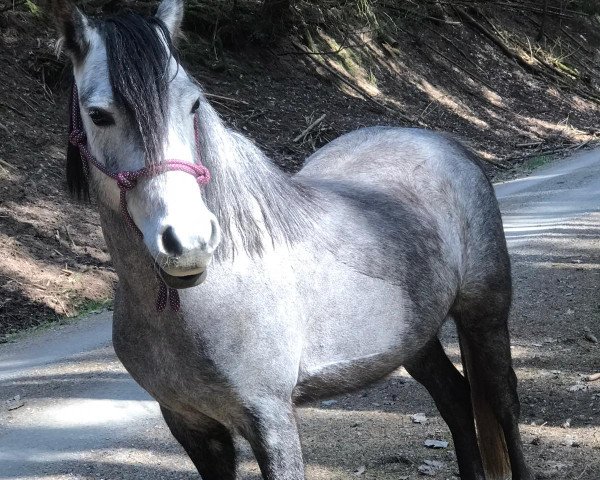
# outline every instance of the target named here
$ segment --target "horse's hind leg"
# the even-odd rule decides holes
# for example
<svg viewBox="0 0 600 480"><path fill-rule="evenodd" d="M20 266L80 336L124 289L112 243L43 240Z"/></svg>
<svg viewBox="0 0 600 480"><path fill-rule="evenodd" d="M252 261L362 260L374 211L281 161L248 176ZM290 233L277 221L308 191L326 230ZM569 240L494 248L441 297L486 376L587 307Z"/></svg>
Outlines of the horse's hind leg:
<svg viewBox="0 0 600 480"><path fill-rule="evenodd" d="M161 411L165 420L173 435L183 447L200 474L203 480L236 480L236 468L235 449L231 434L223 425L208 417L197 420L195 419L193 427L180 416L161 406Z"/></svg>
<svg viewBox="0 0 600 480"><path fill-rule="evenodd" d="M441 415L450 428L454 442L461 479L466 480L484 480L485 478L477 441L471 403L470 390L467 380L461 375L447 357L439 340L435 337L408 362L404 364L409 374L425 387L432 396Z"/></svg>
<svg viewBox="0 0 600 480"><path fill-rule="evenodd" d="M502 297L497 291L478 301L476 305L463 301L453 314L456 319L465 366L471 387L473 403L477 421L482 454L486 468L496 460L498 466L501 462L500 448L508 452L513 480L532 480L534 476L525 462L519 428L520 405L517 392L517 380L512 365L509 335L507 324L510 299L509 294L498 303L498 299ZM489 449L487 456L484 450L486 445L497 445ZM505 478L499 474L494 476L488 474L490 478Z"/></svg>

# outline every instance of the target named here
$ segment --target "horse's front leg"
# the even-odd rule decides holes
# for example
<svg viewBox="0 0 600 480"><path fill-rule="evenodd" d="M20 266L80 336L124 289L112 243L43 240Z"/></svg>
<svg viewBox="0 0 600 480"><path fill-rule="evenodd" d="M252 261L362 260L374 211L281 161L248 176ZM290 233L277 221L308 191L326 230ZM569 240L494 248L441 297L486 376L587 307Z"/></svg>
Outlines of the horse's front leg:
<svg viewBox="0 0 600 480"><path fill-rule="evenodd" d="M174 436L184 448L200 474L203 480L236 480L236 466L235 449L232 437L228 429L221 424L211 418L196 416L192 424L181 416L161 406L161 411L168 426Z"/></svg>
<svg viewBox="0 0 600 480"><path fill-rule="evenodd" d="M265 398L252 403L246 410L247 414L247 424L241 433L249 441L264 478L268 480L304 480L304 470L301 447L294 409L291 400Z"/></svg>

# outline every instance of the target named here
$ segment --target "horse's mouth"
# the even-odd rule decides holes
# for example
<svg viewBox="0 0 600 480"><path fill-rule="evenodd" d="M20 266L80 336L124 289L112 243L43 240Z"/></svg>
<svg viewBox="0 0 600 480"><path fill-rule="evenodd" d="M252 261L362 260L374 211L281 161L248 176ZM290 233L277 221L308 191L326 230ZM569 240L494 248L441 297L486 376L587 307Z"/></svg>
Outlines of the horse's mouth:
<svg viewBox="0 0 600 480"><path fill-rule="evenodd" d="M207 269L199 273L191 275L176 276L168 274L164 270L160 269L160 276L167 286L172 288L179 289L184 289L193 287L198 285L202 283L206 278L207 274Z"/></svg>

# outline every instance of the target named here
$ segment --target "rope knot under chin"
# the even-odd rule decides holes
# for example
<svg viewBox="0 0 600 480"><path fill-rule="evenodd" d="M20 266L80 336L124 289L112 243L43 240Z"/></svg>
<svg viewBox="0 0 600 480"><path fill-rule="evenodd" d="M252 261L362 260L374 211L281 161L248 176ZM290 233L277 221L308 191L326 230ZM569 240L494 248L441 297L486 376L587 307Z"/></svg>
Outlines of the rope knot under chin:
<svg viewBox="0 0 600 480"><path fill-rule="evenodd" d="M124 191L128 191L132 189L136 186L138 177L135 172L123 171L118 173L117 173L115 178L118 186L120 190Z"/></svg>

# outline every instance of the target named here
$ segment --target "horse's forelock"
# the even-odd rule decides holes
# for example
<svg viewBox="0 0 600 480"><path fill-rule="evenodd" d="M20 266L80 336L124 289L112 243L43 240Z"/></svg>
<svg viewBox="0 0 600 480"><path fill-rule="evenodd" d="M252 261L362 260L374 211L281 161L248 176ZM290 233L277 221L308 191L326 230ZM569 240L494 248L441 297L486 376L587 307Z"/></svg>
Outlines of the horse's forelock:
<svg viewBox="0 0 600 480"><path fill-rule="evenodd" d="M136 14L130 13L106 19L99 28L106 46L109 78L115 101L125 112L136 129L144 150L147 164L161 161L162 151L162 141L166 135L168 114L168 106L169 62L176 54L167 28L162 21L154 17L146 18Z"/></svg>

